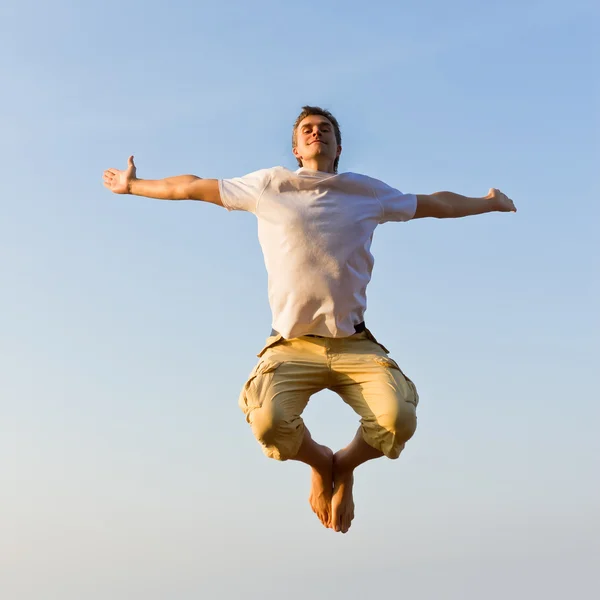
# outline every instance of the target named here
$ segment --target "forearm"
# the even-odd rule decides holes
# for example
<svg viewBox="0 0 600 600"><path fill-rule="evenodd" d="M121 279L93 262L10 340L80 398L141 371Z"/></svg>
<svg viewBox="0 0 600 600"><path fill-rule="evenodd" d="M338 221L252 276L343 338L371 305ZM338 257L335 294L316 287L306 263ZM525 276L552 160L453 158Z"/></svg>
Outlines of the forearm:
<svg viewBox="0 0 600 600"><path fill-rule="evenodd" d="M134 179L129 182L128 192L133 195L141 196L165 200L180 200L189 199L189 188L190 184L201 178L193 175L181 175L158 180Z"/></svg>
<svg viewBox="0 0 600 600"><path fill-rule="evenodd" d="M482 214L492 212L498 210L497 204L494 199L490 194L482 197L467 197L452 192L442 191L430 195L443 207L439 218L456 218Z"/></svg>

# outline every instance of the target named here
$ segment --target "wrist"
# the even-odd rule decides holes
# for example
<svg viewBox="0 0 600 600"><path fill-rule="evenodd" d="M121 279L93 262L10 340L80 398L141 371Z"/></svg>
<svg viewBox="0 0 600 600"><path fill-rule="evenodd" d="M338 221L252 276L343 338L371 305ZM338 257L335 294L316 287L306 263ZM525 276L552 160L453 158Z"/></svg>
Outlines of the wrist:
<svg viewBox="0 0 600 600"><path fill-rule="evenodd" d="M127 183L127 192L125 193L135 195L135 191L134 188L135 184L139 181L137 178L131 178Z"/></svg>
<svg viewBox="0 0 600 600"><path fill-rule="evenodd" d="M490 190L490 192L485 196L483 198L487 207L489 212L493 212L498 210L499 208L497 195L494 192L494 190Z"/></svg>

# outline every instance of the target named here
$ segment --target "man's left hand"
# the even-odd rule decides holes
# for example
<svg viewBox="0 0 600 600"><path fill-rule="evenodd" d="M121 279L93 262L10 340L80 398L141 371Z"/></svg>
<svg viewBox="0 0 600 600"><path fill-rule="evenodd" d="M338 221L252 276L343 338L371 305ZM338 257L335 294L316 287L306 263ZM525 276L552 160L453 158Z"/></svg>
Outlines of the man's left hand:
<svg viewBox="0 0 600 600"><path fill-rule="evenodd" d="M488 197L492 202L495 210L499 212L516 212L516 208L513 201L505 194L498 189L494 188L490 188L487 198Z"/></svg>

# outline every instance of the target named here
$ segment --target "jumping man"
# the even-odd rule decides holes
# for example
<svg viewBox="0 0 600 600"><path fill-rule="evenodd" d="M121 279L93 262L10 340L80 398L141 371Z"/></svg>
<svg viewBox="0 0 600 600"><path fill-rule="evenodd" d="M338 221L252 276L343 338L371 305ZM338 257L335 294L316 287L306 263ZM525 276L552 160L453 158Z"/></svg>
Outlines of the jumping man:
<svg viewBox="0 0 600 600"><path fill-rule="evenodd" d="M324 526L346 534L354 517L353 472L361 463L380 457L397 458L415 431L418 396L415 386L365 325L366 293L374 262L370 249L374 231L378 224L429 217L456 218L492 212L516 212L513 202L499 190L491 189L485 197L471 198L445 191L427 195L405 194L378 180L363 175L336 172L342 149L339 123L331 113L318 107L304 106L293 127L292 151L300 167L295 172L281 166L260 170L239 178L216 180L184 175L158 180L138 180L132 156L126 170L110 169L104 172L104 185L113 192L169 200L201 200L232 210L251 211L258 219L258 233L268 275L269 302L272 312L272 330L240 395L239 404L266 456L282 461L289 460L301 461L313 468L309 504ZM326 388L335 392L360 416L360 426L352 442L337 452L314 441L300 416L312 395Z"/></svg>

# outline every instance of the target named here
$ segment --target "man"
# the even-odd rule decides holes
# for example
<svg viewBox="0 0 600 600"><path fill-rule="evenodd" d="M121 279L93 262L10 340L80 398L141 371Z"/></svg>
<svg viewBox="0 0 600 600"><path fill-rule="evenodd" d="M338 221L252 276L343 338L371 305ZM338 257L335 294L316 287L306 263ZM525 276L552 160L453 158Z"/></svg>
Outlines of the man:
<svg viewBox="0 0 600 600"><path fill-rule="evenodd" d="M275 459L301 461L313 468L309 503L324 526L346 534L354 517L353 471L364 462L383 456L396 459L416 429L417 390L386 350L365 327L366 289L374 265L370 247L374 230L379 223L428 217L455 218L491 212L515 212L514 202L496 188L482 198L469 198L445 191L427 195L405 194L375 179L351 173L336 174L342 148L340 127L333 114L318 107L305 106L293 126L292 150L300 167L296 172L280 167L262 170L240 178L217 180L185 175L155 181L138 179L132 156L126 170L110 169L104 172L104 185L114 192L171 200L199 200L216 204L230 210L247 210L258 218L258 232L268 274L269 300L273 316L273 329L240 396L239 403L266 455ZM336 392L361 416L359 429L350 444L336 453L313 440L301 417L311 395L326 388Z"/></svg>

